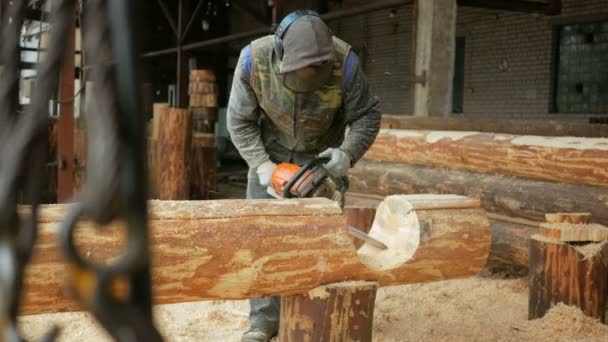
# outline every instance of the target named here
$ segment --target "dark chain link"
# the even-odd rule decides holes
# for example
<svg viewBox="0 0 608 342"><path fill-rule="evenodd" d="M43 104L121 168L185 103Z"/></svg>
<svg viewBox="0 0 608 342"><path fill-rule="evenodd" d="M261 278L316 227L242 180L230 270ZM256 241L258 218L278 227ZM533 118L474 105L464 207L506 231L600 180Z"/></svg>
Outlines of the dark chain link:
<svg viewBox="0 0 608 342"><path fill-rule="evenodd" d="M118 341L162 341L161 337L153 323L147 224L144 122L141 113L139 89L133 33L134 12L130 8L135 1L113 0L88 0L85 10L84 51L88 64L93 65L90 75L94 85L93 106L87 110L88 153L87 170L87 180L81 200L65 220L60 237L67 259L71 264L74 292L86 309L90 310L109 333ZM100 229L112 221L121 220L127 222L127 238L125 251L119 259L108 265L95 264L82 257L74 241L77 221L84 216L97 224ZM116 284L121 284L129 290L124 294L114 290Z"/></svg>
<svg viewBox="0 0 608 342"><path fill-rule="evenodd" d="M38 67L32 102L24 114L17 115L20 53L20 34L23 20L22 15L26 0L4 0L2 4L2 37L0 91L0 259L2 263L0 269L0 323L2 331L2 341L22 341L16 323L22 293L23 277L25 267L30 258L37 234L37 212L43 184L41 176L44 172L47 150L48 104L57 86L60 68L65 49L65 37L68 32L70 19L74 12L74 0L60 0L53 3L50 41L46 59ZM20 195L31 205L30 214L19 214L17 210L18 199ZM57 334L55 329L45 338L51 340Z"/></svg>

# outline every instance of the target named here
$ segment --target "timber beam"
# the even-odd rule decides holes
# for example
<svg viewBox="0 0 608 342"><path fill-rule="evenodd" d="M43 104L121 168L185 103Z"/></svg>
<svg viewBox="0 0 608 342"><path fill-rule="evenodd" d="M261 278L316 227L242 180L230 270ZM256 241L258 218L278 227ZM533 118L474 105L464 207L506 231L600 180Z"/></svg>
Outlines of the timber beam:
<svg viewBox="0 0 608 342"><path fill-rule="evenodd" d="M486 262L490 247L489 221L477 200L455 195L389 196L378 208L369 235L387 244L389 248L384 251L364 243L358 250L348 232L346 218L338 204L327 199L281 200L165 201L151 201L149 207L153 283L156 303L161 304L214 299L239 299L304 293L324 284L363 280L376 282L380 286L437 281L472 276L478 273ZM43 206L39 213L40 229L38 242L25 278L24 314L79 310L78 305L64 292L69 270L57 241L57 233L62 221L70 209L70 205ZM76 236L76 243L81 253L94 262L105 262L121 253L124 224L114 223L102 230L94 229L89 222L80 222Z"/></svg>

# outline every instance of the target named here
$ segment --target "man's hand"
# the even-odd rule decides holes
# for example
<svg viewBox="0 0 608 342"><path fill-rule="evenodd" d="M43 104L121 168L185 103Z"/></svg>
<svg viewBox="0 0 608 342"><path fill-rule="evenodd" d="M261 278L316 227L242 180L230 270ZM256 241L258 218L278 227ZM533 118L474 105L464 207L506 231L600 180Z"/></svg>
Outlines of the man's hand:
<svg viewBox="0 0 608 342"><path fill-rule="evenodd" d="M265 186L269 186L271 181L272 174L277 165L273 162L269 160L263 163L256 169L256 173L257 173L260 185Z"/></svg>
<svg viewBox="0 0 608 342"><path fill-rule="evenodd" d="M323 152L319 154L319 157L324 158L328 158L331 160L324 165L331 175L335 177L340 177L345 175L351 164L351 160L349 156L345 152L340 149L336 148L329 148Z"/></svg>

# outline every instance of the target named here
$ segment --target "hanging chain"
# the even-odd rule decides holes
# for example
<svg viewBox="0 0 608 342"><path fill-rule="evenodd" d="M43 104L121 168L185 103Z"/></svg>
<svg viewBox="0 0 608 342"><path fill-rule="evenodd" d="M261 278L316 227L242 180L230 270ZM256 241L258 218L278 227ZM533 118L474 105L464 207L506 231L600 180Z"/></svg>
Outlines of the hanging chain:
<svg viewBox="0 0 608 342"><path fill-rule="evenodd" d="M48 104L56 88L59 78L59 71L65 49L64 38L68 31L70 18L74 11L74 0L62 0L54 2L51 19L52 27L47 57L37 68L37 77L31 105L21 115L17 114L19 89L20 37L23 20L22 14L25 7L25 0L5 0L0 4L2 8L0 21L2 45L0 60L2 67L0 78L0 261L0 319L1 339L5 341L22 341L16 322L21 300L24 270L31 256L37 233L37 212L42 190L44 184L40 175L44 173L48 139L47 135L48 121ZM17 208L19 196L23 197L30 206L29 214L18 213ZM45 340L52 340L58 331L54 330L46 336Z"/></svg>
<svg viewBox="0 0 608 342"><path fill-rule="evenodd" d="M90 73L94 88L93 105L87 112L88 152L87 179L81 200L67 216L61 231L60 240L71 268L73 290L83 306L92 312L105 329L118 341L162 341L161 337L154 325L152 318L152 295L150 283L150 266L147 223L144 121L141 110L133 27L135 16L131 8L135 2L120 0L88 0L85 10L84 51L90 65L94 66ZM77 222L84 217L97 224L100 229L113 221L121 220L127 222L127 239L124 253L114 262L108 265L96 264L82 257L74 240ZM127 288L126 294L115 290L118 283Z"/></svg>

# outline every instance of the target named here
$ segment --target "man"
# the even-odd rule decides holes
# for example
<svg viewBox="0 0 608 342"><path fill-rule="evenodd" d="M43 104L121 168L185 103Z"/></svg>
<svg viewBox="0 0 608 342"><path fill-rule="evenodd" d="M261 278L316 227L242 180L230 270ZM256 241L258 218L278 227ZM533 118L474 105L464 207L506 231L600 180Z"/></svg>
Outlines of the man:
<svg viewBox="0 0 608 342"><path fill-rule="evenodd" d="M379 130L380 116L377 98L370 95L366 78L358 64L357 57L348 44L332 36L331 31L314 11L297 11L285 17L274 34L255 40L242 50L235 72L228 108L228 127L232 140L249 167L247 193L247 199L272 198L266 191L277 163L286 162L301 164L317 156L330 158L325 167L334 177L340 177L359 160L373 142ZM251 328L243 336L242 342L269 341L278 331L280 299L276 297L252 299L250 317Z"/></svg>

